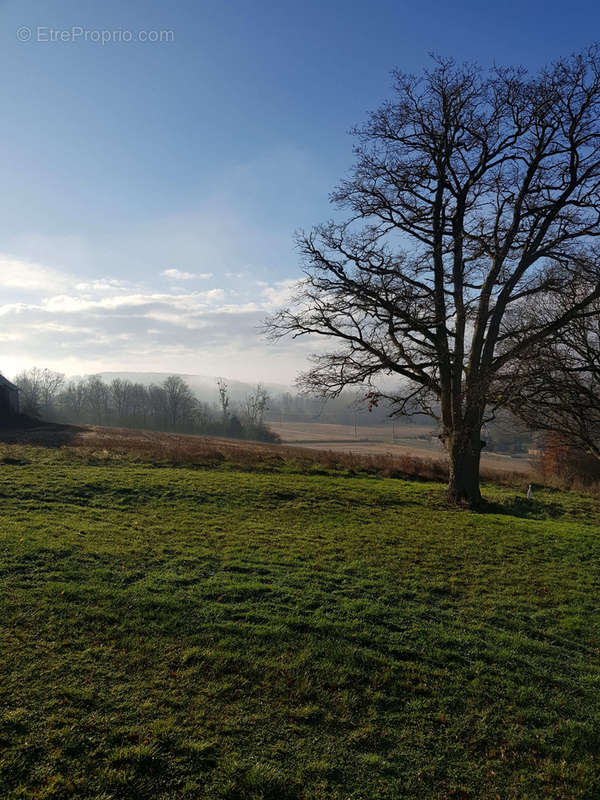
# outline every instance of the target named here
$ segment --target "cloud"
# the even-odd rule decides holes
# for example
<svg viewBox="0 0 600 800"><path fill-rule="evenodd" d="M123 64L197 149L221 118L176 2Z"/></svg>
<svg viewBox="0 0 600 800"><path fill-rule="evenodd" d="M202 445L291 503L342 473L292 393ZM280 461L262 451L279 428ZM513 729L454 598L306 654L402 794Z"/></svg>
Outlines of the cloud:
<svg viewBox="0 0 600 800"><path fill-rule="evenodd" d="M197 279L205 280L213 277L213 273L194 273L178 270L180 269L166 269L161 272L161 275L174 280L183 281Z"/></svg>
<svg viewBox="0 0 600 800"><path fill-rule="evenodd" d="M266 344L259 330L265 316L276 306L286 301L298 282L291 280L258 286L253 281L235 290L217 287L201 291L156 291L143 283L136 284L113 277L104 277L75 282L66 274L55 274L51 283L36 281L37 296L7 302L0 306L0 340L9 345L2 356L0 368L8 375L35 364L74 374L119 370L136 371L178 371L184 373L222 374L242 380L287 383L305 366L305 358L310 349L309 342ZM63 290L45 293L49 285ZM48 274L41 266L39 276Z"/></svg>
<svg viewBox="0 0 600 800"><path fill-rule="evenodd" d="M116 279L104 278L85 282L76 283L74 288L78 291L87 292L98 292L110 290L117 290L130 288L134 285L129 282Z"/></svg>
<svg viewBox="0 0 600 800"><path fill-rule="evenodd" d="M224 299L225 293L223 289L216 288L202 292L196 292L185 295L175 294L155 293L113 294L103 297L60 295L46 298L41 302L41 307L51 313L62 313L66 314L81 312L117 311L132 310L162 306L167 306L183 311L189 311L204 307L219 300Z"/></svg>
<svg viewBox="0 0 600 800"><path fill-rule="evenodd" d="M26 303L20 302L10 303L4 304L0 306L0 317L12 315L18 315L26 312L33 307Z"/></svg>
<svg viewBox="0 0 600 800"><path fill-rule="evenodd" d="M289 280L279 281L272 286L267 285L263 288L261 294L265 301L265 305L270 308L284 307L290 303L301 281L297 279L287 279Z"/></svg>
<svg viewBox="0 0 600 800"><path fill-rule="evenodd" d="M68 276L54 269L21 259L4 256L0 258L0 288L9 289L20 289L28 292L35 291L56 291L67 287L70 282Z"/></svg>

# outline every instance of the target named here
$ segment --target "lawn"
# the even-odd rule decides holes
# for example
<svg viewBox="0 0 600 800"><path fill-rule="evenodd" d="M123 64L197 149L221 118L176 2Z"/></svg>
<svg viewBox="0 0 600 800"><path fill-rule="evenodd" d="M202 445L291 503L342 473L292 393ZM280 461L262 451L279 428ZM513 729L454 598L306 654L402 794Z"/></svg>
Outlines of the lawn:
<svg viewBox="0 0 600 800"><path fill-rule="evenodd" d="M532 504L517 498L515 489L484 487L496 506L485 515L446 509L442 485L368 476L236 469L225 463L213 469L145 464L109 456L89 459L56 449L5 447L0 464L0 797L5 798L115 798L249 800L370 800L374 798L590 798L600 797L600 502L589 497L538 491Z"/></svg>

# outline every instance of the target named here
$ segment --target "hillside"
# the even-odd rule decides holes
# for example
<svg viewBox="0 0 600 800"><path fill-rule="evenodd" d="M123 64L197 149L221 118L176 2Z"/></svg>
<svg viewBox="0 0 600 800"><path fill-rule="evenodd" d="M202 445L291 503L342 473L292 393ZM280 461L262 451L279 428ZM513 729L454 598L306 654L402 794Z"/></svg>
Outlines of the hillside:
<svg viewBox="0 0 600 800"><path fill-rule="evenodd" d="M496 508L486 516L446 509L442 486L341 473L301 474L272 463L270 471L239 470L226 460L213 468L152 466L109 451L3 446L1 457L0 590L4 599L0 625L0 784L5 798L196 798L325 800L355 798L593 798L600 783L600 616L597 610L600 503L577 495L539 492L532 504L515 497L515 490L485 487Z"/></svg>

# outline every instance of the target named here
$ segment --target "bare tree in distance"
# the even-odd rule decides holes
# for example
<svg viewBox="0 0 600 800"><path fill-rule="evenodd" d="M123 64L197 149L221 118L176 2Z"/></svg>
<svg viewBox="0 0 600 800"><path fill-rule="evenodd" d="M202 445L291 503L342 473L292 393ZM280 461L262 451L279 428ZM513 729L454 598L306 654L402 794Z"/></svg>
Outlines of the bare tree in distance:
<svg viewBox="0 0 600 800"><path fill-rule="evenodd" d="M185 381L180 376L172 375L166 378L161 387L164 391L166 396L167 412L170 425L176 427L184 424L187 419L192 415L195 403L195 399L191 390Z"/></svg>
<svg viewBox="0 0 600 800"><path fill-rule="evenodd" d="M264 416L269 407L269 395L265 387L259 383L252 394L246 397L244 411L249 424L253 426L262 426L264 421Z"/></svg>
<svg viewBox="0 0 600 800"><path fill-rule="evenodd" d="M66 385L62 393L61 400L62 409L65 411L69 420L81 420L86 403L87 395L85 383L81 380L71 380Z"/></svg>
<svg viewBox="0 0 600 800"><path fill-rule="evenodd" d="M304 390L335 397L347 386L367 387L366 394L373 403L387 398L396 414L422 411L438 418L450 465L449 500L477 506L481 499L479 481L481 431L497 377L508 365L522 362L531 346L552 338L600 296L597 237L600 232L600 57L595 46L581 53L558 61L532 76L521 68L497 67L485 73L476 65L458 65L451 59L435 58L432 68L417 77L395 71L395 95L354 132L358 140L354 170L333 192L332 201L349 216L343 222L331 221L297 237L306 276L292 304L267 320L266 327L272 337L311 335L331 340L336 346L313 357L312 367L298 379ZM557 301L575 280L587 282L588 291L566 310ZM554 311L541 321L513 312L530 306L543 296ZM398 378L398 392L382 388L383 375Z"/></svg>
<svg viewBox="0 0 600 800"><path fill-rule="evenodd" d="M93 420L95 424L100 425L107 424L110 412L110 391L108 386L104 383L99 375L93 375L87 377L84 382L86 395L86 402L92 415Z"/></svg>
<svg viewBox="0 0 600 800"><path fill-rule="evenodd" d="M228 384L226 382L223 378L217 378L217 385L223 420L223 423L226 423L229 417L229 411L230 401Z"/></svg>
<svg viewBox="0 0 600 800"><path fill-rule="evenodd" d="M42 416L50 411L54 400L65 384L65 376L61 373L45 368L33 367L20 373L15 378L15 384L19 387L21 395L21 407L24 412L36 416Z"/></svg>
<svg viewBox="0 0 600 800"><path fill-rule="evenodd" d="M110 390L112 404L117 418L125 420L130 412L131 396L133 386L132 381L116 378L111 381L109 388Z"/></svg>

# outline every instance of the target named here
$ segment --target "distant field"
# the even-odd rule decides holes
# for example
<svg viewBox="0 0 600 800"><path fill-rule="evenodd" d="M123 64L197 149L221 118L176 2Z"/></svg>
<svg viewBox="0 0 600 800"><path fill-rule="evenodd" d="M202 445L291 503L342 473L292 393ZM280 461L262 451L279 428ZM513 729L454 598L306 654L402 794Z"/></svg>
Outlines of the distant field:
<svg viewBox="0 0 600 800"><path fill-rule="evenodd" d="M0 598L0 796L7 799L164 800L207 798L214 800L498 800L597 798L600 784L600 725L599 500L538 490L532 503L510 489L485 485L485 494L494 504L486 515L447 509L443 485L329 471L304 475L275 460L242 470L226 457L210 468L134 462L90 430L96 448L0 446Z"/></svg>
<svg viewBox="0 0 600 800"><path fill-rule="evenodd" d="M278 433L283 441L290 444L297 443L306 447L367 454L412 454L420 458L445 459L445 454L433 435L433 430L426 426L409 425L385 426L359 426L341 425L318 423L287 423L269 422L272 429ZM531 466L527 457L514 457L498 453L487 453L482 453L482 464L491 468L526 474L531 473Z"/></svg>
<svg viewBox="0 0 600 800"><path fill-rule="evenodd" d="M396 438L400 445L382 440L329 439L331 435L346 436L350 430L354 436L354 427L299 423L290 425L289 429L280 431L291 438L282 444L268 444L216 437L86 425L74 426L43 424L22 430L0 429L0 440L9 443L27 443L66 448L119 451L145 459L182 463L215 464L225 459L249 466L261 462L293 461L312 462L323 466L362 469L381 473L441 479L447 472L447 461L437 441L418 439L428 428L410 428L416 438ZM489 478L525 482L531 479L529 460L488 453L482 460L482 472ZM385 429L373 426L374 436L385 434Z"/></svg>
<svg viewBox="0 0 600 800"><path fill-rule="evenodd" d="M357 425L356 428L352 425L331 424L312 422L284 422L270 421L269 426L278 432L285 441L352 441L360 440L379 441L392 443L395 439L410 440L419 438L429 441L433 433L433 429L427 426L407 425Z"/></svg>

